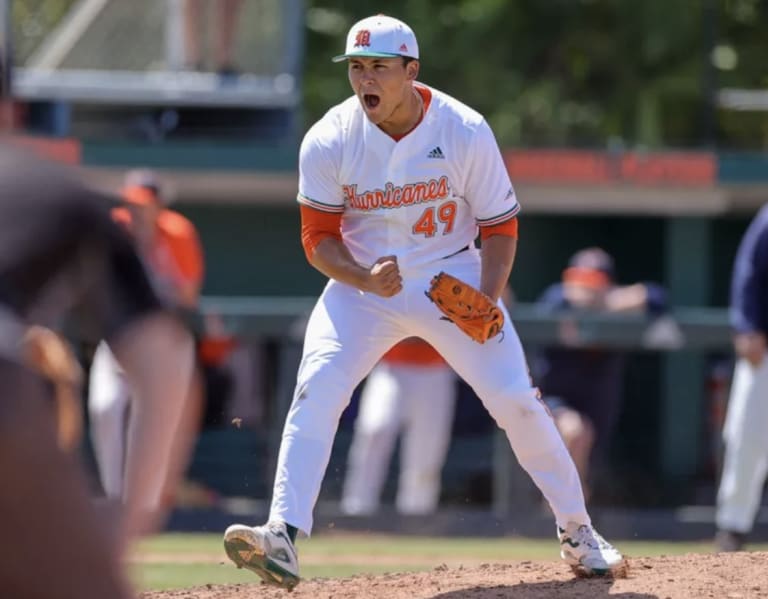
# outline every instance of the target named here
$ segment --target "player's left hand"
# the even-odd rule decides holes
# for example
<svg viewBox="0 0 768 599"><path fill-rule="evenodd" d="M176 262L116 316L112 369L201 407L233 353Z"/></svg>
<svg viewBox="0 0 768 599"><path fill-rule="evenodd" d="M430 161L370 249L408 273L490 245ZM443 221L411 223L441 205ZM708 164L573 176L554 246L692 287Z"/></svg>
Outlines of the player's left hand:
<svg viewBox="0 0 768 599"><path fill-rule="evenodd" d="M481 344L501 333L504 323L504 316L494 300L483 292L443 271L431 279L430 288L424 293L443 314L443 318L456 324L461 330L475 341Z"/></svg>
<svg viewBox="0 0 768 599"><path fill-rule="evenodd" d="M67 341L52 330L41 326L30 326L23 338L21 350L25 364L52 384L54 391L58 440L60 446L63 450L74 451L80 443L82 435L81 390L83 375L80 365Z"/></svg>
<svg viewBox="0 0 768 599"><path fill-rule="evenodd" d="M757 332L738 333L734 337L734 345L735 351L738 356L747 360L753 367L757 367L762 363L766 353L767 342L764 334Z"/></svg>

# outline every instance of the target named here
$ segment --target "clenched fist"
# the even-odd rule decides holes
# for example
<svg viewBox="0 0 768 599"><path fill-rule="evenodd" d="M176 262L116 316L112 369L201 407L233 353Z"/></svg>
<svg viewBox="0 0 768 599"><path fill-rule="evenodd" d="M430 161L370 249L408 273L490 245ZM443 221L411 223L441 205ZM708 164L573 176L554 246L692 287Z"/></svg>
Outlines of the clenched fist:
<svg viewBox="0 0 768 599"><path fill-rule="evenodd" d="M367 284L364 290L385 297L391 297L402 291L402 281L396 256L385 256L378 259L370 269Z"/></svg>

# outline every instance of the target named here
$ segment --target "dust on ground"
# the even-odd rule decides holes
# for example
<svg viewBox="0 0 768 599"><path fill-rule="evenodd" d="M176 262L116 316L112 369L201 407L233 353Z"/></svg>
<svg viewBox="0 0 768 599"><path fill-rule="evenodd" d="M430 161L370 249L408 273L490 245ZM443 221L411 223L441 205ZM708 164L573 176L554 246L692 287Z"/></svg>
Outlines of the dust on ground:
<svg viewBox="0 0 768 599"><path fill-rule="evenodd" d="M576 578L567 566L558 562L523 561L462 566L441 565L428 572L356 576L347 578L304 579L292 593L255 582L251 584L209 585L202 587L141 594L142 599L422 599L497 599L504 598L527 599L758 599L768 598L768 552L740 552L724 554L690 554L679 556L644 557L629 558L628 577L614 579L598 578L584 579Z"/></svg>

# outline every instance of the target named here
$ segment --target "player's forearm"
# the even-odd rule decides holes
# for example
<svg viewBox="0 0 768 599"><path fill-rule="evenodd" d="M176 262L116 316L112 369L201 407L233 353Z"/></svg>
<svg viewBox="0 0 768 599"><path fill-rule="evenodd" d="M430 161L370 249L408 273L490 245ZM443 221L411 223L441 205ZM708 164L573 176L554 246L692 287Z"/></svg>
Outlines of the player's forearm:
<svg viewBox="0 0 768 599"><path fill-rule="evenodd" d="M311 265L328 277L353 286L365 291L365 283L369 276L369 269L358 264L344 243L334 237L326 237L316 247L310 258Z"/></svg>
<svg viewBox="0 0 768 599"><path fill-rule="evenodd" d="M481 258L481 284L480 289L495 301L497 301L507 285L514 260L517 242L516 238L505 235L492 235L482 241Z"/></svg>

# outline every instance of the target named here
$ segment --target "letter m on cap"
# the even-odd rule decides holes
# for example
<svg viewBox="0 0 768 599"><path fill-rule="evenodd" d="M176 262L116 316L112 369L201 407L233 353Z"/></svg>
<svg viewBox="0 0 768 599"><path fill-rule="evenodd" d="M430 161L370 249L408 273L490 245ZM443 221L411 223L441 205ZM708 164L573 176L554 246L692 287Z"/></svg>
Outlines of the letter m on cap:
<svg viewBox="0 0 768 599"><path fill-rule="evenodd" d="M354 47L370 47L370 30L365 30L359 30L356 34Z"/></svg>

